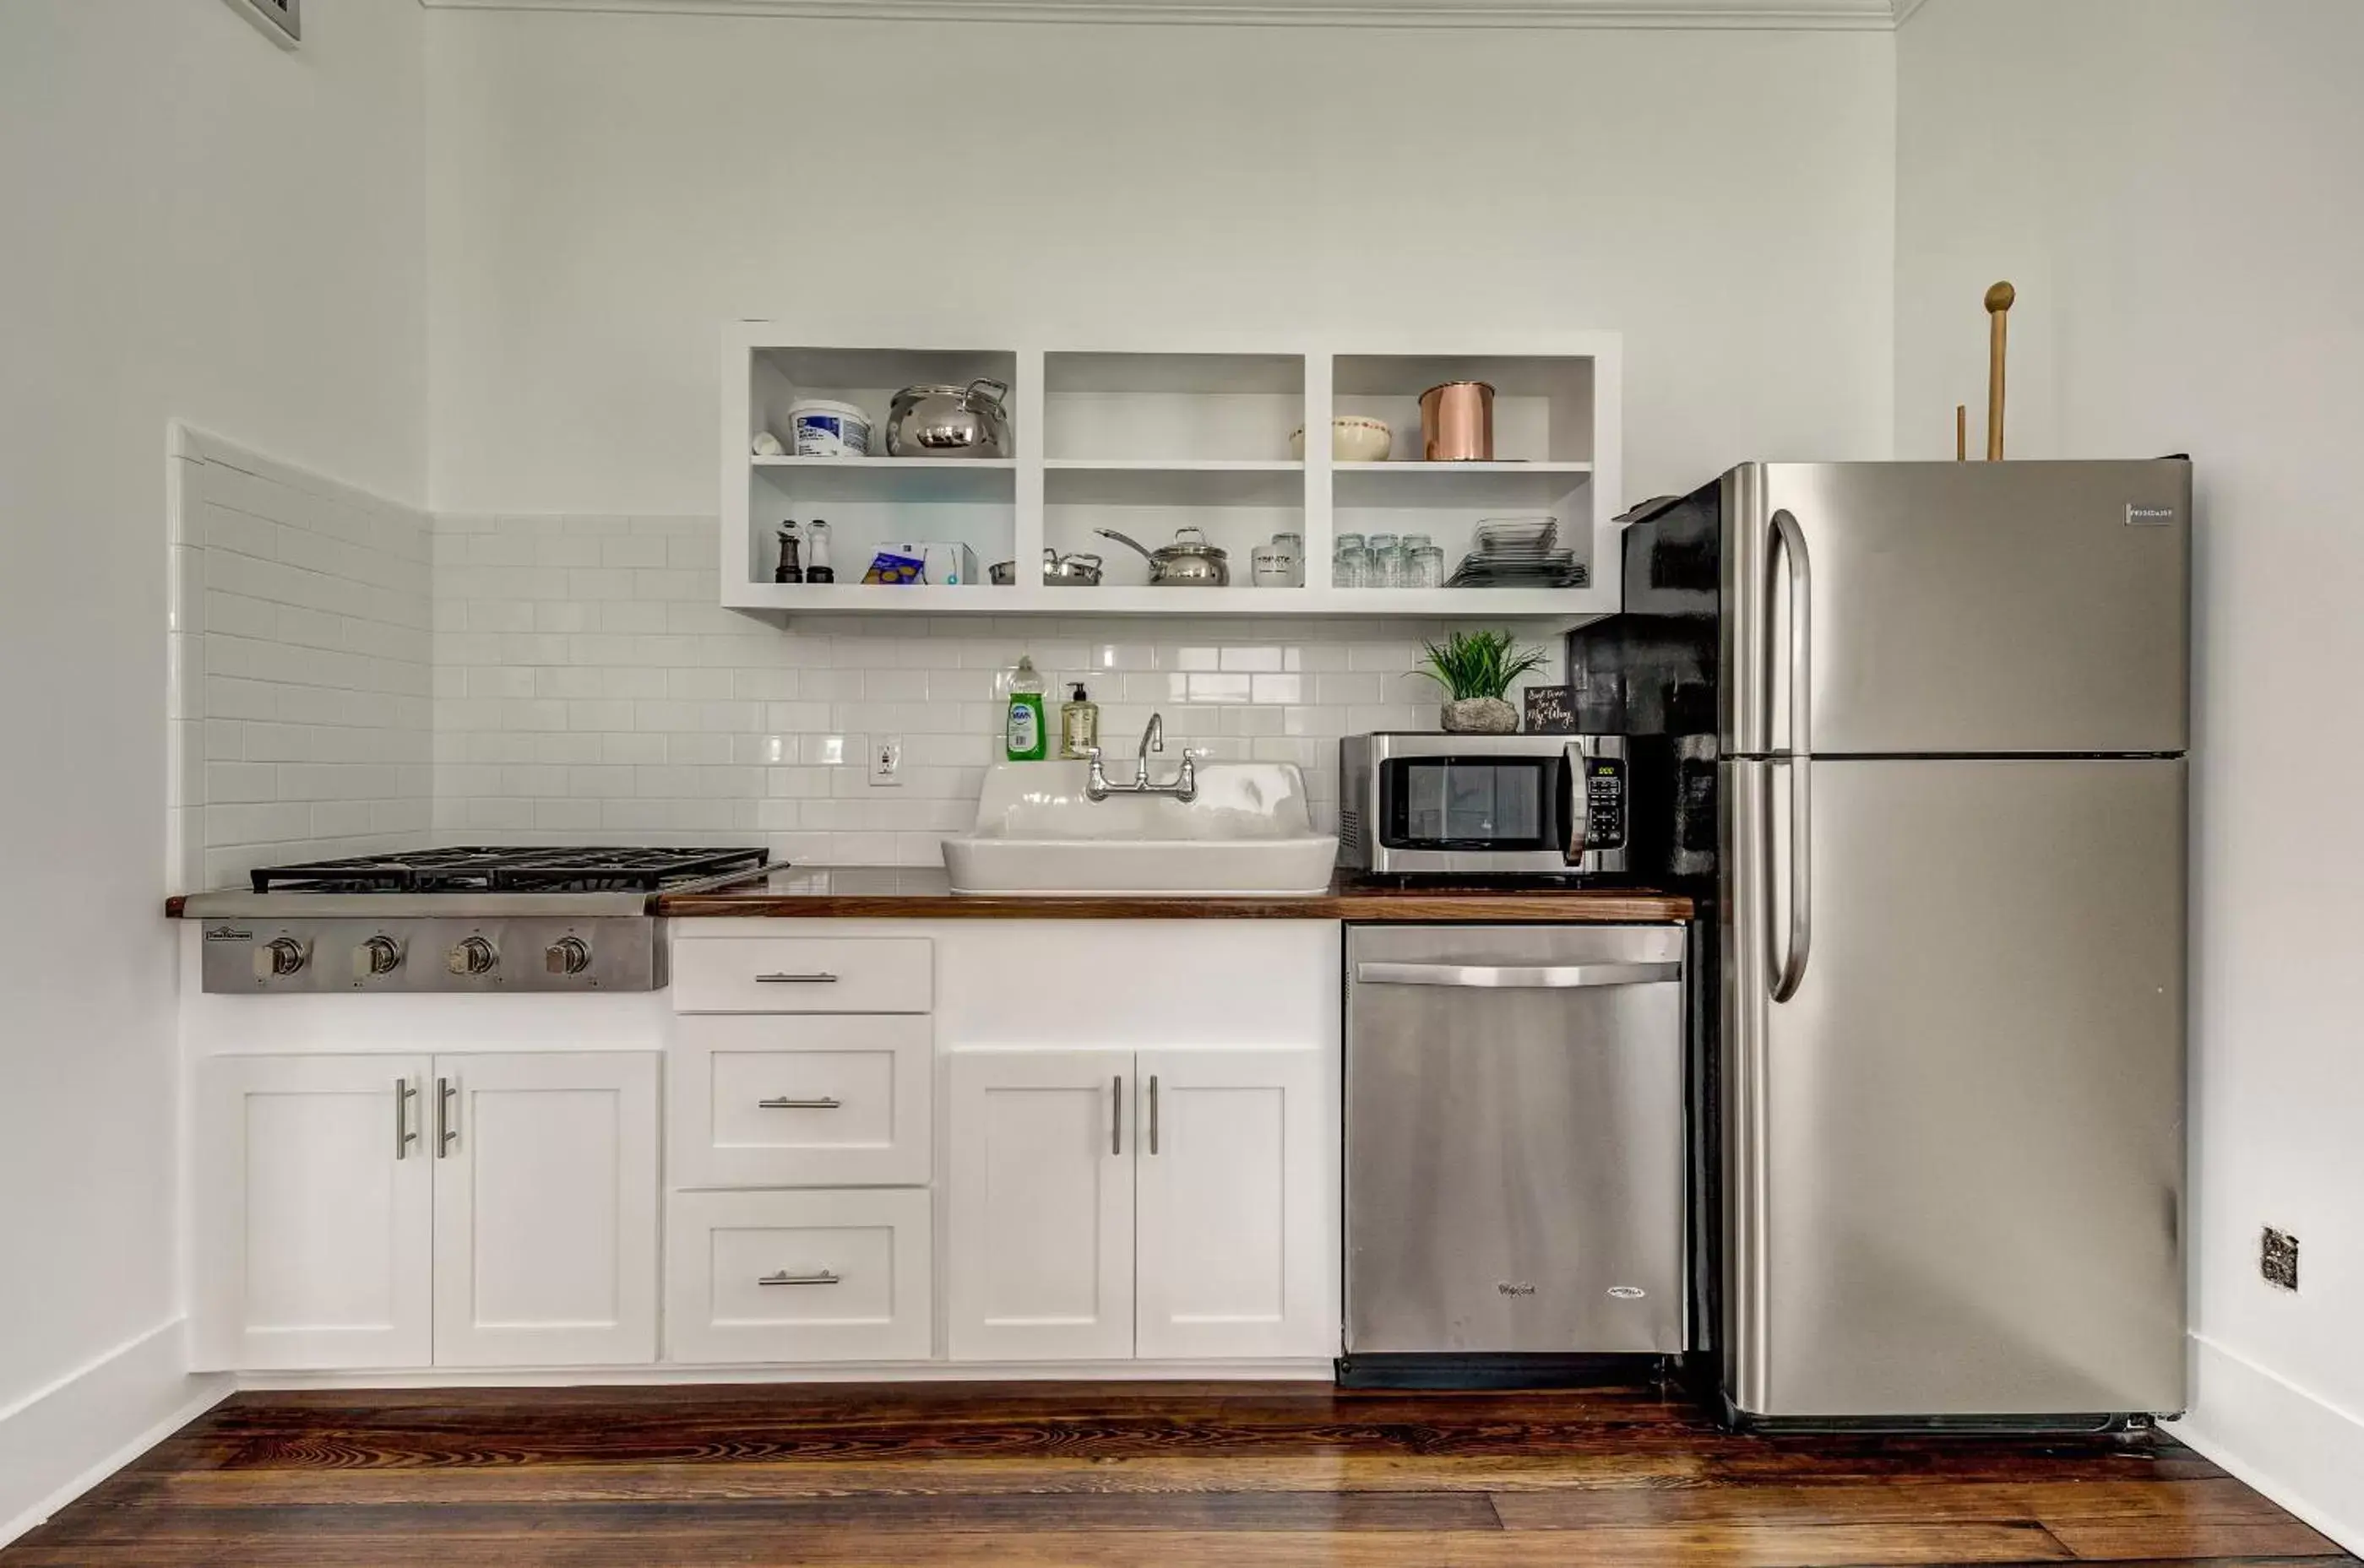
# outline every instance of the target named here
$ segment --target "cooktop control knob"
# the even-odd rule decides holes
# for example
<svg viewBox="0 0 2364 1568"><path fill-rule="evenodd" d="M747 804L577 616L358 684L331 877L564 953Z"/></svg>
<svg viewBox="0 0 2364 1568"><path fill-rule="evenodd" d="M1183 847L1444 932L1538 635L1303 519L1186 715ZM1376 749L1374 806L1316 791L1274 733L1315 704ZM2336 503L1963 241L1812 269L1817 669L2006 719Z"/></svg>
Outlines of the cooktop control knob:
<svg viewBox="0 0 2364 1568"><path fill-rule="evenodd" d="M254 973L258 981L294 975L304 968L307 956L305 945L294 938L281 937L257 947L253 955Z"/></svg>
<svg viewBox="0 0 2364 1568"><path fill-rule="evenodd" d="M391 938L380 934L373 936L352 951L352 970L355 980L364 980L391 973L401 964L402 947Z"/></svg>
<svg viewBox="0 0 2364 1568"><path fill-rule="evenodd" d="M447 962L452 974L465 976L482 976L492 972L497 963L497 951L489 940L480 936L469 936L450 951Z"/></svg>
<svg viewBox="0 0 2364 1568"><path fill-rule="evenodd" d="M546 970L552 975L574 975L582 973L588 968L591 961L591 951L582 939L573 936L565 936L552 943L545 951Z"/></svg>

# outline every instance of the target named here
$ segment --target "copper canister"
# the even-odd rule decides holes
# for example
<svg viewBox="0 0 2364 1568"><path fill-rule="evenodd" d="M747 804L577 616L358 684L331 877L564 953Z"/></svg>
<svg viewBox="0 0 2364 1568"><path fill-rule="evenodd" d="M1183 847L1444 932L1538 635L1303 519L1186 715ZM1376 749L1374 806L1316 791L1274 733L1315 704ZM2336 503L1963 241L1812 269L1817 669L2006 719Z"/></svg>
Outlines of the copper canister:
<svg viewBox="0 0 2364 1568"><path fill-rule="evenodd" d="M1494 387L1480 381L1458 381L1434 385L1421 395L1423 459L1432 462L1487 462L1494 459L1493 411Z"/></svg>

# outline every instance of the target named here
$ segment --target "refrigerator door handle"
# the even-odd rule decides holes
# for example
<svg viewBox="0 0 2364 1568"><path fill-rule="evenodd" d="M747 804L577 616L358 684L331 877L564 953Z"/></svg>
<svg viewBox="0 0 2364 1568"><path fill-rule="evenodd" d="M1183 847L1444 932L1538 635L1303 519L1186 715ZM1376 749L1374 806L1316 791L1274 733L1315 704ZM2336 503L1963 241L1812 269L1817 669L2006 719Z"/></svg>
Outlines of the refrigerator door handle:
<svg viewBox="0 0 2364 1568"><path fill-rule="evenodd" d="M1772 840L1772 789L1769 778L1764 792L1765 823L1764 840L1767 846L1767 873L1763 880L1770 999L1784 1004L1794 996L1805 975L1811 951L1811 762L1799 755L1781 764L1790 777L1790 817L1787 851L1789 865L1789 927L1785 947L1776 948L1773 938L1776 928L1771 910L1773 880L1769 862Z"/></svg>
<svg viewBox="0 0 2364 1568"><path fill-rule="evenodd" d="M1804 978L1811 951L1811 662L1812 603L1810 556L1801 528L1791 512L1781 508L1771 516L1772 533L1767 558L1767 599L1770 601L1773 579L1786 559L1789 569L1789 657L1786 675L1790 698L1789 772L1790 779L1789 843L1789 929L1785 951L1769 954L1770 995L1776 1004L1790 1001ZM1772 731L1772 685L1767 682L1766 732L1769 742ZM1769 904L1772 879L1765 881ZM1768 912L1768 941L1774 926ZM1769 814L1771 790L1767 787L1767 807ZM1766 841L1772 841L1768 822Z"/></svg>
<svg viewBox="0 0 2364 1568"><path fill-rule="evenodd" d="M1800 756L1812 753L1811 675L1812 584L1810 555L1801 528L1790 511L1783 508L1773 513L1770 522L1772 531L1766 560L1766 603L1770 606L1774 583L1786 558L1789 567L1788 620L1789 644L1786 676L1790 698L1790 731L1787 751ZM1773 682L1766 681L1765 732L1768 751L1773 734ZM1769 672L1776 661L1769 644L1773 623L1769 609L1766 617L1768 644L1766 664Z"/></svg>

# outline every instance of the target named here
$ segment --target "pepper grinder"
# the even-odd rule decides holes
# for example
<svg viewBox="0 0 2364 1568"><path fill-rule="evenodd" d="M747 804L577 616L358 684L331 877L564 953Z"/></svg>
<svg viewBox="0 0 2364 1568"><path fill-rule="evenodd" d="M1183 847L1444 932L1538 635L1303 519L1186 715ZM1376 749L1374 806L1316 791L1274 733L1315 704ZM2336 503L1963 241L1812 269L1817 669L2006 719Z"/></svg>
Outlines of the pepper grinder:
<svg viewBox="0 0 2364 1568"><path fill-rule="evenodd" d="M779 554L775 574L775 584L797 584L807 581L799 561L799 540L793 519L783 522L778 531Z"/></svg>

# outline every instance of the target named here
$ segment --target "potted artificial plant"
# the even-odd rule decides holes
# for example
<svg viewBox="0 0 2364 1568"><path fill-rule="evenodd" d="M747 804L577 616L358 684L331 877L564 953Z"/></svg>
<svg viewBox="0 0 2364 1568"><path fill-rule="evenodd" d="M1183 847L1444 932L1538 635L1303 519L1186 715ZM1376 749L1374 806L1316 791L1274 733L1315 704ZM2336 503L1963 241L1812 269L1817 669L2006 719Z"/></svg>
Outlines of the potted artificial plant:
<svg viewBox="0 0 2364 1568"><path fill-rule="evenodd" d="M1519 649L1511 634L1500 630L1471 633L1455 632L1444 643L1425 643L1426 668L1417 672L1436 682L1449 695L1440 713L1443 730L1455 733L1509 734L1519 729L1519 711L1506 699L1512 683L1544 664L1547 656L1538 649Z"/></svg>

